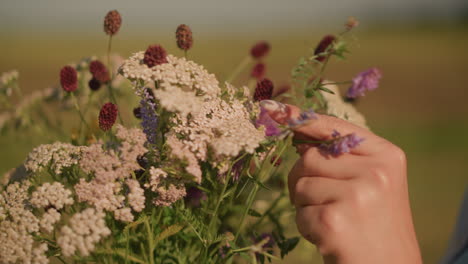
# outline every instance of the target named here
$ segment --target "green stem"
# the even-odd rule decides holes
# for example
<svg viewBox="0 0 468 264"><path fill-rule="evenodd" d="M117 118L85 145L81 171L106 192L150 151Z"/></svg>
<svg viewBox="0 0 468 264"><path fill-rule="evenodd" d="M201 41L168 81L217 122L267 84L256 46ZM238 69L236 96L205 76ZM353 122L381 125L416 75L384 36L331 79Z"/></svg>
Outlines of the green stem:
<svg viewBox="0 0 468 264"><path fill-rule="evenodd" d="M244 222L249 210L253 203L253 201L259 189L259 184L255 184L252 191L250 193L248 197L247 204L247 205L243 213L235 236L234 243L236 243L239 236L241 232L243 225Z"/></svg>
<svg viewBox="0 0 468 264"><path fill-rule="evenodd" d="M111 67L110 58L111 49L112 45L112 35L110 35L108 43L107 52L107 70L108 70L110 75L110 79L107 85L109 94L109 98L111 102L117 105L117 101L113 92L111 84L114 76L113 75L113 71ZM118 111L118 117L121 124L124 125L123 120L121 116L121 111Z"/></svg>
<svg viewBox="0 0 468 264"><path fill-rule="evenodd" d="M322 83L322 85L336 85L347 84L351 84L354 82L350 81L343 81L339 82L334 82L326 83Z"/></svg>
<svg viewBox="0 0 468 264"><path fill-rule="evenodd" d="M218 199L214 212L209 224L208 229L210 232L216 220L219 208L221 203L224 198L224 195L226 191L228 185L231 178L231 174L232 168L236 162L237 162L241 159L244 158L245 155L243 155L237 159L233 161L228 171L222 191Z"/></svg>
<svg viewBox="0 0 468 264"><path fill-rule="evenodd" d="M235 69L232 73L227 79L226 82L231 83L235 80L240 73L244 70L244 68L248 66L252 60L251 56L246 56L241 62Z"/></svg>
<svg viewBox="0 0 468 264"><path fill-rule="evenodd" d="M125 264L127 264L128 259L129 245L129 231L127 228L125 231L126 240L126 244L125 259Z"/></svg>
<svg viewBox="0 0 468 264"><path fill-rule="evenodd" d="M261 223L270 212L275 209L279 202L284 196L284 192L281 192L279 197L277 197L266 211L262 215L252 227L252 229L257 229L255 228L261 224Z"/></svg>
<svg viewBox="0 0 468 264"><path fill-rule="evenodd" d="M247 203L247 207L245 209L240 222L239 225L238 229L235 236L234 243L236 243L239 236L241 232L246 216L247 215L249 210L252 205L257 192L258 192L260 185L257 183L255 183L254 187L250 194L249 195ZM263 178L263 175L269 175L274 167L272 164L266 173L262 173L265 166L267 160L269 160L270 154L269 152L268 154L263 161L261 166L259 167L261 168L258 177L258 181L262 182ZM281 156L285 150L288 145L288 138L286 138L283 142L284 145L282 146L275 159L272 163L275 164Z"/></svg>
<svg viewBox="0 0 468 264"><path fill-rule="evenodd" d="M80 117L81 121L80 126L84 123L87 129L89 129L89 127L80 109L77 99L74 94L73 92L70 93L75 107L75 108L77 111Z"/></svg>
<svg viewBox="0 0 468 264"><path fill-rule="evenodd" d="M149 223L148 218L146 215L145 222L145 226L147 230L148 238L148 250L149 260L150 264L154 264L154 255L153 244L154 242L152 230Z"/></svg>
<svg viewBox="0 0 468 264"><path fill-rule="evenodd" d="M236 253L247 251L251 249L251 246L247 246L249 247L240 248L240 249L231 250L231 252Z"/></svg>
<svg viewBox="0 0 468 264"><path fill-rule="evenodd" d="M307 140L293 139L293 144L326 144L331 142L326 140L319 141L311 140Z"/></svg>

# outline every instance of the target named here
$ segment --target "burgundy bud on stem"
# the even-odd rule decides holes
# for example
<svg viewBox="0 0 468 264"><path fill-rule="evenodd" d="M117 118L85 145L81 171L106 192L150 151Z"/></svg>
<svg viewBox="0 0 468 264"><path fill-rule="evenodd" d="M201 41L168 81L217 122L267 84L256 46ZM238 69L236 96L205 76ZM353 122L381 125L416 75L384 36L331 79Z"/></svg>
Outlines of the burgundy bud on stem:
<svg viewBox="0 0 468 264"><path fill-rule="evenodd" d="M319 43L315 49L314 54L315 55L317 55L326 51L329 51L330 47L334 42L336 39L336 37L332 35L327 35L323 37L323 38ZM315 59L318 61L323 62L329 55L325 56L319 56Z"/></svg>
<svg viewBox="0 0 468 264"><path fill-rule="evenodd" d="M109 11L105 17L104 22L104 32L108 35L112 36L116 34L119 30L121 26L122 20L120 13L116 10L111 10L113 11Z"/></svg>
<svg viewBox="0 0 468 264"><path fill-rule="evenodd" d="M155 44L157 45L153 45L149 46L145 52L143 62L150 68L160 64L167 63L167 54L165 50L162 46Z"/></svg>
<svg viewBox="0 0 468 264"><path fill-rule="evenodd" d="M184 24L182 24L177 27L176 33L176 37L177 45L181 50L187 51L192 47L193 43L192 31L191 31L190 27Z"/></svg>
<svg viewBox="0 0 468 264"><path fill-rule="evenodd" d="M102 84L106 83L110 81L110 75L108 70L105 65L101 62L97 60L95 60L91 62L89 68L90 72L94 78Z"/></svg>
<svg viewBox="0 0 468 264"><path fill-rule="evenodd" d="M264 76L266 71L266 67L264 63L258 63L252 68L251 77L258 79L256 80L258 80L262 79Z"/></svg>
<svg viewBox="0 0 468 264"><path fill-rule="evenodd" d="M103 131L107 131L111 129L115 122L117 117L118 111L117 106L112 103L108 102L108 103L104 104L101 109L99 115L99 126Z"/></svg>
<svg viewBox="0 0 468 264"><path fill-rule="evenodd" d="M272 81L266 78L258 82L254 93L254 101L258 101L267 100L272 98L273 90L274 87Z"/></svg>
<svg viewBox="0 0 468 264"><path fill-rule="evenodd" d="M70 66L65 66L61 69L60 74L60 82L63 89L68 92L72 92L76 90L78 86L77 75L76 69Z"/></svg>
<svg viewBox="0 0 468 264"><path fill-rule="evenodd" d="M269 53L270 49L271 48L269 43L265 41L260 41L253 46L250 53L251 53L251 56L255 59L259 59L265 56Z"/></svg>
<svg viewBox="0 0 468 264"><path fill-rule="evenodd" d="M96 91L100 89L101 85L101 84L96 78L92 78L88 83L89 88L93 91Z"/></svg>

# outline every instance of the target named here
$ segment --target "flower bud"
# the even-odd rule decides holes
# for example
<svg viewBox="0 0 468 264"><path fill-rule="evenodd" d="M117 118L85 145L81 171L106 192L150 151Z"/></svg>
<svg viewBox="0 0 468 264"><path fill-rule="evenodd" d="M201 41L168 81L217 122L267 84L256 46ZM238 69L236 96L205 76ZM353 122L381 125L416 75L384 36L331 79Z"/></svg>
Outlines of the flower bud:
<svg viewBox="0 0 468 264"><path fill-rule="evenodd" d="M323 38L319 43L315 49L314 54L315 55L317 55L324 52L329 51L330 47L336 39L336 37L332 35L327 35L323 37ZM321 62L325 61L325 59L330 55L327 55L317 56L316 60Z"/></svg>
<svg viewBox="0 0 468 264"><path fill-rule="evenodd" d="M167 63L167 54L165 50L162 46L155 44L157 45L152 45L148 47L144 55L144 57L143 62L150 68L160 64Z"/></svg>
<svg viewBox="0 0 468 264"><path fill-rule="evenodd" d="M105 17L104 22L104 30L106 34L111 36L116 34L119 30L122 22L122 19L120 13L116 10L111 10L113 11L109 11Z"/></svg>
<svg viewBox="0 0 468 264"><path fill-rule="evenodd" d="M76 69L70 66L65 66L61 69L60 74L60 82L63 89L68 92L72 92L76 90L78 86L77 75Z"/></svg>
<svg viewBox="0 0 468 264"><path fill-rule="evenodd" d="M92 78L88 83L89 88L93 91L97 91L101 87L101 83L95 78Z"/></svg>
<svg viewBox="0 0 468 264"><path fill-rule="evenodd" d="M251 56L256 59L259 59L267 55L270 50L270 46L268 42L264 41L261 41L254 45L251 50Z"/></svg>
<svg viewBox="0 0 468 264"><path fill-rule="evenodd" d="M254 101L258 101L267 100L272 98L273 89L274 87L272 81L266 78L258 82L254 93Z"/></svg>
<svg viewBox="0 0 468 264"><path fill-rule="evenodd" d="M359 25L359 21L354 17L350 16L352 17L349 17L346 24L345 23L345 27L348 31L358 26Z"/></svg>
<svg viewBox="0 0 468 264"><path fill-rule="evenodd" d="M176 35L177 45L180 49L186 51L190 49L192 47L193 43L192 31L191 31L190 27L184 24L180 24L182 25L179 25L176 31Z"/></svg>
<svg viewBox="0 0 468 264"><path fill-rule="evenodd" d="M108 102L108 103L104 104L101 109L99 115L99 126L103 131L107 131L111 129L115 122L117 117L118 111L117 106L112 103Z"/></svg>
<svg viewBox="0 0 468 264"><path fill-rule="evenodd" d="M264 63L257 63L253 68L251 73L251 77L255 78L259 80L263 78L265 74L265 68L266 68Z"/></svg>
<svg viewBox="0 0 468 264"><path fill-rule="evenodd" d="M94 78L102 84L110 81L110 75L107 68L106 67L103 63L97 60L95 60L90 63L89 68L90 72Z"/></svg>

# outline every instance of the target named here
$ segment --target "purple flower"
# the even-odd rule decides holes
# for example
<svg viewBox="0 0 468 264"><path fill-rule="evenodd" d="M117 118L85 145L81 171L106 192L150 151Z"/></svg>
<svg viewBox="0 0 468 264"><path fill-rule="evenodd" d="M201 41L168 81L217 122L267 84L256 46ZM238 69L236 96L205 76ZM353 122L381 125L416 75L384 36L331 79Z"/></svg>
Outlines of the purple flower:
<svg viewBox="0 0 468 264"><path fill-rule="evenodd" d="M376 68L371 68L367 70L358 74L353 80L353 84L348 90L346 96L349 98L355 98L360 96L364 96L364 92L374 90L378 87L379 80L382 76L380 70Z"/></svg>
<svg viewBox="0 0 468 264"><path fill-rule="evenodd" d="M259 243L264 240L268 238L268 241L264 244L262 246L263 249L270 249L274 247L275 243L275 241L273 235L270 233L262 233L262 234L255 239L254 238L255 243Z"/></svg>
<svg viewBox="0 0 468 264"><path fill-rule="evenodd" d="M225 245L220 247L218 253L219 256L223 259L227 257L227 253L228 253L231 247L228 241L226 241Z"/></svg>
<svg viewBox="0 0 468 264"><path fill-rule="evenodd" d="M201 201L205 200L207 199L207 195L201 190L196 187L190 187L187 191L185 198L186 203L193 207L200 207Z"/></svg>
<svg viewBox="0 0 468 264"><path fill-rule="evenodd" d="M288 121L288 125L291 127L295 127L303 125L313 119L317 119L317 116L312 108L308 110L301 113L300 114L298 118L293 118Z"/></svg>
<svg viewBox="0 0 468 264"><path fill-rule="evenodd" d="M277 136L281 134L281 131L279 127L278 128L278 123L272 119L265 108L261 107L261 110L259 115L258 118L255 123L257 128L263 125L265 128L265 135L268 136Z"/></svg>
<svg viewBox="0 0 468 264"><path fill-rule="evenodd" d="M333 138L330 142L321 144L319 147L322 154L327 155L338 156L344 153L348 153L353 148L359 145L364 139L359 137L354 133L349 134L345 136L341 136L341 135L338 131L334 130L332 134L332 138Z"/></svg>
<svg viewBox="0 0 468 264"><path fill-rule="evenodd" d="M156 106L154 102L154 98L151 94L147 88L144 93L144 97L140 102L141 107L140 108L140 115L142 120L141 125L149 143L154 144L156 143L156 134L158 126L158 117L155 110Z"/></svg>
<svg viewBox="0 0 468 264"><path fill-rule="evenodd" d="M272 253L272 250L275 245L275 240L272 234L270 233L262 233L261 235L254 239L253 239L256 244L268 239L265 243L266 244L261 245L262 247L262 251L266 251L270 253ZM259 253L255 252L255 254L258 261L260 259L262 255Z"/></svg>

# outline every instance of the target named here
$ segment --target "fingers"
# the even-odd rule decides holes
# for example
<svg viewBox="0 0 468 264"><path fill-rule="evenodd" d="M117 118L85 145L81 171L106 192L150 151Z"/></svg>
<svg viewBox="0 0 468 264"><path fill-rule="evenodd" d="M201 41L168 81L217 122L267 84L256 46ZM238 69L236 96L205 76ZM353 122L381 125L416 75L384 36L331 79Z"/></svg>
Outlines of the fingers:
<svg viewBox="0 0 468 264"><path fill-rule="evenodd" d="M342 197L347 193L346 182L341 180L319 177L302 177L298 179L294 188L293 197L295 207L301 207L313 205L322 205L327 204L338 201L340 197Z"/></svg>
<svg viewBox="0 0 468 264"><path fill-rule="evenodd" d="M351 155L346 155L339 158L341 159L329 159L319 154L317 148L312 148L298 160L290 172L288 179L288 187L289 189L291 202L294 203L294 198L298 181L302 178L326 178L344 181L353 178L356 174L352 168L354 168L355 158Z"/></svg>
<svg viewBox="0 0 468 264"><path fill-rule="evenodd" d="M342 231L344 222L346 222L345 216L340 213L341 209L339 204L327 204L329 205L306 206L298 209L296 215L296 222L298 229L302 236L312 243L316 245L322 255L326 256L333 253L341 242L337 238Z"/></svg>
<svg viewBox="0 0 468 264"><path fill-rule="evenodd" d="M379 152L386 141L367 130L344 120L331 116L317 114L317 119L312 120L307 124L291 128L295 133L297 138L302 138L306 140L328 140L332 139L332 134L335 129L337 131L343 136L354 133L359 137L363 138L366 140L361 144L350 151L355 154L367 155ZM302 111L294 105L287 105L271 100L265 100L260 102L261 104L275 121L281 124L287 124L288 120L297 119Z"/></svg>

